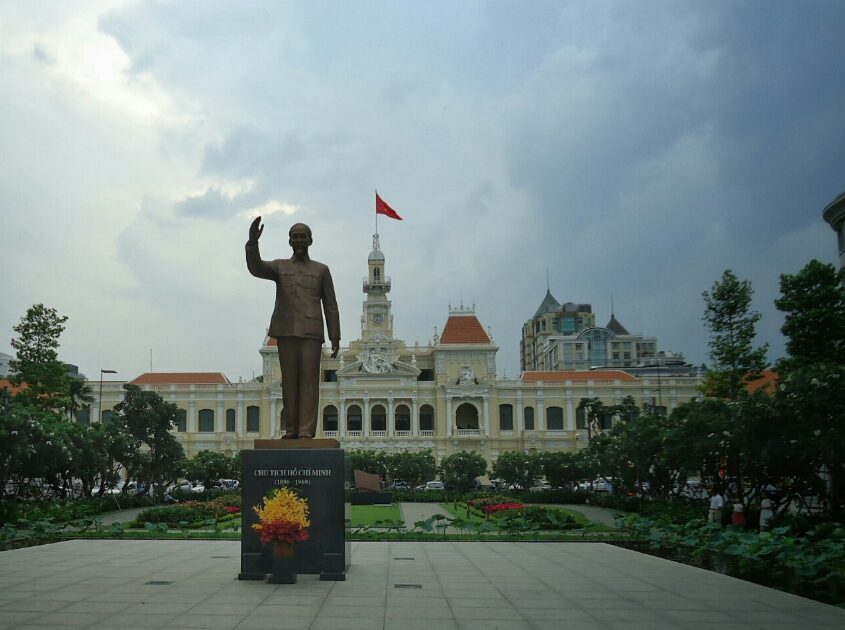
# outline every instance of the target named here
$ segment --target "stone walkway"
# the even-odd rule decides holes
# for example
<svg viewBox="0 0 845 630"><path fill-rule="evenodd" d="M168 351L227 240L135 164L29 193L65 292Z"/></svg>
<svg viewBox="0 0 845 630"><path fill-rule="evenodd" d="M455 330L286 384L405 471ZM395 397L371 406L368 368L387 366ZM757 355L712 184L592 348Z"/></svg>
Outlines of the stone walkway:
<svg viewBox="0 0 845 630"><path fill-rule="evenodd" d="M845 610L674 562L599 543L514 543L492 542L440 543L352 543L352 564L345 582L320 582L316 576L302 575L294 586L238 581L240 543L227 541L151 541L75 540L0 553L0 628L43 629L76 628L120 629L151 628L205 628L249 630L428 630L487 629L496 630L591 629L702 629L845 628Z"/></svg>

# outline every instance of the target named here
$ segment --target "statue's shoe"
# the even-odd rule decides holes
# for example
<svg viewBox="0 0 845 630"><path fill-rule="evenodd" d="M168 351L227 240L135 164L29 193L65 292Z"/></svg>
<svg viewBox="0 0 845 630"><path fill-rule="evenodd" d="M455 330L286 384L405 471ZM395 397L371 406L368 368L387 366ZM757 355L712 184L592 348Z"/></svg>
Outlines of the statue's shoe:
<svg viewBox="0 0 845 630"><path fill-rule="evenodd" d="M284 434L281 439L298 439L299 436L291 434Z"/></svg>

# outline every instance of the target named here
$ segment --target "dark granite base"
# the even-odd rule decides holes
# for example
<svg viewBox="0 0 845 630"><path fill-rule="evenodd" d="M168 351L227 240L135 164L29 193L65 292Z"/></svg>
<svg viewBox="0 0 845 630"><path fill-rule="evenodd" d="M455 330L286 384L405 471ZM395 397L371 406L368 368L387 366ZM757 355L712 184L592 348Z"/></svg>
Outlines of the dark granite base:
<svg viewBox="0 0 845 630"><path fill-rule="evenodd" d="M346 571L351 564L351 543L345 540L345 525L350 516L350 504L344 501L345 492L350 486L350 471L344 451L338 448L291 448L286 445L281 448L242 450L243 482L242 493L241 569L238 580L263 580L273 572L272 549L260 542L259 533L251 526L259 522L252 507L261 503L262 498L275 488L288 487L295 490L308 501L311 525L308 530L309 540L296 544L296 554L292 561L294 574L319 574L323 580L344 580ZM301 440L288 440L292 445Z"/></svg>

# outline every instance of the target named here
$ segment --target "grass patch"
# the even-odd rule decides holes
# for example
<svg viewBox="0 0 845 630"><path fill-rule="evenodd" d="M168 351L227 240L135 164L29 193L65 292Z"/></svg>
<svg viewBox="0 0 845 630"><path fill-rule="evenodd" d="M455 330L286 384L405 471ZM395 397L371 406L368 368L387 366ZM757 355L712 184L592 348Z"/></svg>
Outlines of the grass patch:
<svg viewBox="0 0 845 630"><path fill-rule="evenodd" d="M377 521L398 521L402 520L401 511L399 505L394 503L388 506L372 505L351 505L351 527L359 527L374 526Z"/></svg>

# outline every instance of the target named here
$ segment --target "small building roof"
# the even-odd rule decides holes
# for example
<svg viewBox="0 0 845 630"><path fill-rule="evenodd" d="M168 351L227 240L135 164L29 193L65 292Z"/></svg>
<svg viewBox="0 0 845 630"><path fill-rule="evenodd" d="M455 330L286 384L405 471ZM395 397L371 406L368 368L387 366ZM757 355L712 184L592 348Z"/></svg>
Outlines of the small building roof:
<svg viewBox="0 0 845 630"><path fill-rule="evenodd" d="M491 341L481 324L475 315L469 314L463 315L451 314L447 321L440 339L440 344L489 344Z"/></svg>
<svg viewBox="0 0 845 630"><path fill-rule="evenodd" d="M761 389L765 393L772 394L776 391L778 382L778 373L772 370L764 370L758 379L747 382L745 386L749 393L753 393Z"/></svg>
<svg viewBox="0 0 845 630"><path fill-rule="evenodd" d="M27 383L23 383L19 386L13 385L10 380L4 379L0 379L0 390L7 389L11 395L29 387Z"/></svg>
<svg viewBox="0 0 845 630"><path fill-rule="evenodd" d="M547 313L554 312L560 310L560 305L556 299L551 294L549 288L540 305L532 318L537 318Z"/></svg>
<svg viewBox="0 0 845 630"><path fill-rule="evenodd" d="M229 379L219 372L187 372L165 373L148 372L142 374L131 381L131 384L140 385L157 385L180 384L230 384Z"/></svg>
<svg viewBox="0 0 845 630"><path fill-rule="evenodd" d="M632 382L640 381L639 379L624 371L620 370L571 370L567 371L527 371L522 373L521 379L524 381L539 381L554 382L600 380L616 380Z"/></svg>
<svg viewBox="0 0 845 630"><path fill-rule="evenodd" d="M615 318L615 314L612 314L610 319L606 327L610 331L617 335L628 335L630 334L626 328Z"/></svg>

